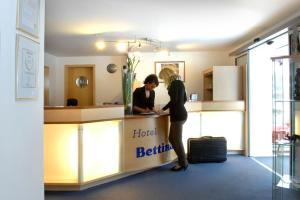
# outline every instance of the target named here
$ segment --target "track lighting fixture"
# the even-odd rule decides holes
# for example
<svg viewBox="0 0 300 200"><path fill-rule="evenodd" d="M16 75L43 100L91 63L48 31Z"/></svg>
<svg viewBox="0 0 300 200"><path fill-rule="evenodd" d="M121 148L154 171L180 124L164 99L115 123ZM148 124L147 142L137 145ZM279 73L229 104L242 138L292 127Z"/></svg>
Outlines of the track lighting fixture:
<svg viewBox="0 0 300 200"><path fill-rule="evenodd" d="M120 52L129 52L136 51L136 49L139 49L139 51L151 51L160 52L167 49L162 47L162 42L158 40L147 38L134 38L136 39L128 40L122 40L122 42L121 42L117 40L101 40L97 41L95 45L98 50L103 50L108 47L107 43L115 43L116 45L117 50ZM98 35L96 35L96 37L101 37Z"/></svg>

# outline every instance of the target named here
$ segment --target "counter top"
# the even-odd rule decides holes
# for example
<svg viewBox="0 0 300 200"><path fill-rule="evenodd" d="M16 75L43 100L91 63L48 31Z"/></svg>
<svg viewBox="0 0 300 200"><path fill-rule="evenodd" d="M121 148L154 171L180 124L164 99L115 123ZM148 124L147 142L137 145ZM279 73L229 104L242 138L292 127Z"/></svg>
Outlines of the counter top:
<svg viewBox="0 0 300 200"><path fill-rule="evenodd" d="M45 106L44 108L45 110L56 109L87 109L102 108L107 108L122 107L122 109L124 105L118 105L113 104L109 105L103 105L99 106L101 105L93 106Z"/></svg>
<svg viewBox="0 0 300 200"><path fill-rule="evenodd" d="M155 114L151 115L124 115L124 109L123 105L105 105L103 106L67 106L48 106L44 108L44 123L47 124L58 123L62 124L67 123L75 124L82 123L87 123L101 121L119 120L128 119L145 118L149 118L158 117L162 115L168 115L168 112L159 115ZM216 111L245 111L245 101L197 101L195 102L186 102L185 106L188 112Z"/></svg>
<svg viewBox="0 0 300 200"><path fill-rule="evenodd" d="M122 106L102 106L82 107L77 106L75 107L45 107L44 114L44 123L48 124L55 123L71 123L75 124L82 123L86 123L100 121L116 120L120 120L124 118L124 107Z"/></svg>
<svg viewBox="0 0 300 200"><path fill-rule="evenodd" d="M245 111L245 102L243 101L197 101L193 102L187 102L185 105L186 108L188 112L192 112L209 111Z"/></svg>
<svg viewBox="0 0 300 200"><path fill-rule="evenodd" d="M124 119L132 119L147 118L157 118L157 117L169 115L169 112L166 112L158 114L140 115L139 114L133 115L126 115L125 114Z"/></svg>

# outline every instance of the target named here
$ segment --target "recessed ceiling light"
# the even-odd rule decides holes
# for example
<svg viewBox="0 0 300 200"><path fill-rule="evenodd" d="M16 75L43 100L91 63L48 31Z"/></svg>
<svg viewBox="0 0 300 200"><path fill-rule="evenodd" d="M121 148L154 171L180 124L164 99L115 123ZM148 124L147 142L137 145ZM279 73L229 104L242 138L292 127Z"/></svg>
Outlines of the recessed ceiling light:
<svg viewBox="0 0 300 200"><path fill-rule="evenodd" d="M126 52L127 50L127 44L125 43L117 43L117 48L119 52Z"/></svg>
<svg viewBox="0 0 300 200"><path fill-rule="evenodd" d="M97 41L95 45L98 50L103 50L106 46L105 42L101 41L98 42Z"/></svg>

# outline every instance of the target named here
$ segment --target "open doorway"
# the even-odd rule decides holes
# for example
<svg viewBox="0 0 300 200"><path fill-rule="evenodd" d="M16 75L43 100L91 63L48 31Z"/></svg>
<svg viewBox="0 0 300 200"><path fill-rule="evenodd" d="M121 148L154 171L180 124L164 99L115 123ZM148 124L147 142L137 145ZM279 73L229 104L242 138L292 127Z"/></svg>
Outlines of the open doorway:
<svg viewBox="0 0 300 200"><path fill-rule="evenodd" d="M272 138L274 138L273 133L273 126L272 122L273 118L272 111L272 64L271 57L280 56L289 54L288 41L288 33L286 33L269 41L259 46L254 48L249 51L249 66L248 70L249 86L249 155L254 157L268 168L272 170L272 159L273 151Z"/></svg>

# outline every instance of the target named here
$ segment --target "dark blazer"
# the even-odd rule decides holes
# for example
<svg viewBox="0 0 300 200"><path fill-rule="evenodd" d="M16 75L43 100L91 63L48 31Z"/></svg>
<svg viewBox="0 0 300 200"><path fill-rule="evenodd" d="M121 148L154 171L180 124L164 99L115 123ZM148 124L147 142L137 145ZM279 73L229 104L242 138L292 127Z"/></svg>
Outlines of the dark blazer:
<svg viewBox="0 0 300 200"><path fill-rule="evenodd" d="M163 107L163 110L165 110L169 108L170 114L170 121L172 122L179 121L185 121L187 118L187 112L184 105L187 100L185 89L185 87L182 81L180 80L176 80L172 81L168 89L168 93L170 97L170 100L167 105Z"/></svg>
<svg viewBox="0 0 300 200"><path fill-rule="evenodd" d="M149 98L146 98L145 87L144 85L144 87L136 88L133 94L133 107L135 106L146 109L146 108L150 108L148 109L153 110L154 105L155 93L152 89L152 91L150 91L150 95ZM133 113L138 113L137 111L133 111Z"/></svg>

